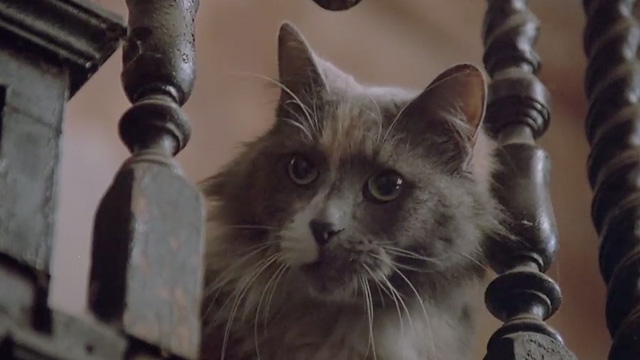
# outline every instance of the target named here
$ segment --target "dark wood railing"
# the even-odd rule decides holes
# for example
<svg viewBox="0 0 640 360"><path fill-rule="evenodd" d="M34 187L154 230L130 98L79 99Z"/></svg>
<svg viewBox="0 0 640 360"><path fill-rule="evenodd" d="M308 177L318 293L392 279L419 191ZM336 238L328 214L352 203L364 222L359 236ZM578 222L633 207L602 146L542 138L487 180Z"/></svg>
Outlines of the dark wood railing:
<svg viewBox="0 0 640 360"><path fill-rule="evenodd" d="M0 359L102 359L197 359L200 345L200 304L202 296L204 209L199 192L183 178L173 157L187 145L190 129L181 107L191 94L195 75L194 21L199 0L127 0L130 16L126 27L118 17L82 0L0 0ZM543 322L560 307L560 288L544 273L553 261L559 242L548 189L550 170L548 155L534 141L545 133L550 121L547 91L536 75L541 63L534 49L540 24L527 7L527 0L489 0L484 27L485 67L491 78L486 125L499 141L499 162L511 165L496 173L496 195L511 216L510 231L521 240L493 239L487 249L492 267L499 275L487 288L486 301L489 311L504 323L490 339L485 359L576 359L566 348L559 334ZM638 171L639 95L638 26L633 15L635 0L583 0L589 22L585 31L585 51L589 60L586 91L590 102L586 133L593 150L589 160L589 178L594 189L593 221L602 239L600 263L603 276L609 287L606 318L613 338L610 360L636 359L640 351L640 293L637 285L640 274L637 228L640 217ZM124 39L123 86L132 106L120 120L120 136L132 154L117 173L98 210L95 223L90 283L89 306L94 317L78 319L47 307L59 161L59 148L64 105L115 51ZM342 11L357 5L360 0L313 0L327 10Z"/></svg>
<svg viewBox="0 0 640 360"><path fill-rule="evenodd" d="M640 169L640 143L638 139L640 132L640 63L638 53L640 42L638 21L634 14L636 0L584 0L584 9L587 16L587 24L584 36L584 47L588 62L585 81L586 91L590 104L586 122L586 131L591 150L588 162L588 178L594 193L592 205L592 219L601 241L600 250L600 271L608 287L606 310L607 325L613 341L609 356L613 360L626 360L637 359L640 353L640 263L640 184L638 176Z"/></svg>

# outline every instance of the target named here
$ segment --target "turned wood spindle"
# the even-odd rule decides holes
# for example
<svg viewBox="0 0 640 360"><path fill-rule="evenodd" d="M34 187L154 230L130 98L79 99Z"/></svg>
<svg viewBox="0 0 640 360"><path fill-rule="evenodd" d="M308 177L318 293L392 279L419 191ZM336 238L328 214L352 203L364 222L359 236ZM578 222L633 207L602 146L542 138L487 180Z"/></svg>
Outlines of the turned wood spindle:
<svg viewBox="0 0 640 360"><path fill-rule="evenodd" d="M497 157L500 166L494 177L496 184L494 191L499 201L508 213L508 229L514 238L496 238L487 243L487 251L491 266L499 275L487 288L485 300L488 308L493 315L505 323L494 333L487 346L486 360L526 359L572 359L576 358L564 347L560 334L543 322L557 311L561 301L560 289L553 280L544 274L551 264L558 247L557 231L549 191L550 164L548 154L535 144L535 139L543 135L549 125L550 115L547 105L549 94L536 75L540 68L540 60L534 49L539 30L539 20L527 9L527 0L488 0L483 36L485 47L484 64L491 78L486 119L486 126L498 141Z"/></svg>
<svg viewBox="0 0 640 360"><path fill-rule="evenodd" d="M199 0L169 1L126 0L129 11L128 26L129 30L123 53L122 81L126 94L133 105L120 120L120 136L133 155L123 165L101 203L95 220L90 293L90 308L100 319L119 325L132 341L131 356L148 353L167 353L187 359L197 359L200 343L200 308L203 282L204 218L203 202L197 189L184 179L172 157L185 147L190 133L187 119L180 106L186 102L192 90L195 77L195 47L194 22Z"/></svg>
<svg viewBox="0 0 640 360"><path fill-rule="evenodd" d="M594 193L592 204L592 219L600 239L600 271L608 287L606 310L607 325L613 340L608 359L623 360L637 359L640 352L640 288L640 190L639 176L640 172L640 62L638 58L640 27L634 14L636 0L584 0L583 5L588 20L584 33L584 47L588 62L585 81L586 91L590 104L586 122L586 131L591 150L588 162L588 178Z"/></svg>

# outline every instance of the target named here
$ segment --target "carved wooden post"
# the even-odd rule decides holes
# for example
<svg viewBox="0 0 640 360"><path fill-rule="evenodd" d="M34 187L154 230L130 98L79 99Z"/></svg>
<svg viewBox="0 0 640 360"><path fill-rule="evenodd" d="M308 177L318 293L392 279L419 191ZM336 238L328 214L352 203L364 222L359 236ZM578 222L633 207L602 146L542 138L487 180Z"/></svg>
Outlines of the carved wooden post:
<svg viewBox="0 0 640 360"><path fill-rule="evenodd" d="M125 32L116 15L80 1L40 0L24 1L0 0L0 254L48 277L53 238L56 209L60 138L65 104L117 48Z"/></svg>
<svg viewBox="0 0 640 360"><path fill-rule="evenodd" d="M527 9L527 0L489 0L484 26L485 66L492 79L490 87L486 121L489 131L495 135L499 144L497 152L500 169L495 175L497 197L509 214L510 220L508 228L516 239L493 239L488 246L489 259L492 267L499 275L487 288L485 300L488 308L494 316L506 323L493 334L488 344L485 360L532 359L572 359L576 358L564 346L560 335L543 321L555 313L561 302L560 290L554 281L544 274L551 264L558 246L556 225L548 189L550 165L547 153L535 144L535 139L543 135L549 125L548 92L536 76L541 63L533 48L537 39L539 28L538 19Z"/></svg>
<svg viewBox="0 0 640 360"><path fill-rule="evenodd" d="M64 109L67 102L117 49L126 33L122 20L114 14L82 0L0 0L0 360L57 359L121 359L127 344L119 333L100 323L82 318L75 318L48 307L51 253L55 245L54 234L57 203L60 148Z"/></svg>
<svg viewBox="0 0 640 360"><path fill-rule="evenodd" d="M131 340L130 356L144 358L166 354L188 359L197 359L200 342L200 307L203 281L204 207L199 191L184 179L172 157L184 148L189 138L189 125L181 108L191 93L195 76L195 53L194 22L199 0L127 0L129 11L129 34L124 47L122 79L125 91L133 105L123 116L120 123L120 135L132 154L119 171L102 201L96 216L92 257L90 307L99 319L119 325Z"/></svg>
<svg viewBox="0 0 640 360"><path fill-rule="evenodd" d="M640 185L638 176L640 169L640 102L640 62L638 58L640 28L634 16L635 0L584 0L584 8L588 18L584 36L584 46L588 62L586 74L586 91L590 104L586 122L587 137L592 149L588 163L588 177L594 192L592 206L592 219L601 240L600 251L600 271L608 287L606 314L608 328L613 340L608 359L623 360L637 359L640 353L640 289L638 285L640 278Z"/></svg>

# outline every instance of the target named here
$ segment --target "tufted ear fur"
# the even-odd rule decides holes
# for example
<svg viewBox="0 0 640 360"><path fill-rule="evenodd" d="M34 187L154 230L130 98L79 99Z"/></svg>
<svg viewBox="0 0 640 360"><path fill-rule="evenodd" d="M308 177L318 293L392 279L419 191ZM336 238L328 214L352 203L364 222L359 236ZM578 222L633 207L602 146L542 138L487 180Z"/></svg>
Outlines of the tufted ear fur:
<svg viewBox="0 0 640 360"><path fill-rule="evenodd" d="M410 102L405 108L401 116L410 133L422 136L432 136L440 139L441 151L452 150L447 152L455 156L461 161L453 161L452 164L459 165L464 165L468 160L476 143L478 132L481 126L485 112L487 88L484 73L478 67L468 64L461 64L452 67L437 76L426 89Z"/></svg>
<svg viewBox="0 0 640 360"><path fill-rule="evenodd" d="M280 98L279 106L282 111L293 111L299 116L304 116L305 111L304 107L311 108L314 100L326 90L326 84L315 60L314 55L301 33L291 23L285 22L281 24L278 35L278 59L279 81L283 87Z"/></svg>

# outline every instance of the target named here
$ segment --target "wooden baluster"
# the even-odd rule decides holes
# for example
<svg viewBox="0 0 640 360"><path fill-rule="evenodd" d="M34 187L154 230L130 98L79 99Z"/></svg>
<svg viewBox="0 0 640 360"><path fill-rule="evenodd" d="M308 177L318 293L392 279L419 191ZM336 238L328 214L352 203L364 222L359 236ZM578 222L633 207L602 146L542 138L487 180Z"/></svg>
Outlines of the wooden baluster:
<svg viewBox="0 0 640 360"><path fill-rule="evenodd" d="M495 175L496 186L494 190L498 199L507 211L510 219L508 228L518 241L511 239L492 239L487 246L490 264L499 275L487 288L485 300L488 308L494 316L505 322L493 335L488 343L486 360L528 359L576 359L566 348L559 334L543 322L555 313L561 302L560 289L553 280L544 274L554 258L558 245L556 224L548 190L550 165L547 153L535 144L535 139L543 135L549 125L548 92L536 76L541 63L533 48L537 40L539 25L537 18L527 9L527 0L489 0L484 26L485 66L491 77L486 125L499 142L497 155L500 168Z"/></svg>
<svg viewBox="0 0 640 360"><path fill-rule="evenodd" d="M600 271L608 287L606 310L607 325L613 340L609 358L618 360L637 359L640 352L640 289L638 285L640 278L640 184L637 177L640 172L640 105L638 97L640 93L640 62L637 57L640 41L638 34L640 28L634 16L636 1L628 0L583 1L587 19L583 46L589 63L586 72L586 92L590 105L586 121L587 138L591 146L591 152L588 163L588 176L594 195L592 206L592 219L601 240L600 251Z"/></svg>
<svg viewBox="0 0 640 360"><path fill-rule="evenodd" d="M120 123L120 136L133 155L121 167L100 205L95 222L90 285L90 309L103 321L118 324L131 339L130 356L152 356L156 358L166 354L188 359L197 359L200 342L200 308L203 282L204 218L203 200L196 188L184 179L172 157L186 146L190 132L188 122L180 106L186 102L191 92L195 76L195 53L194 22L199 0L127 0L129 34L124 47L122 79L125 91L133 105L123 116Z"/></svg>

